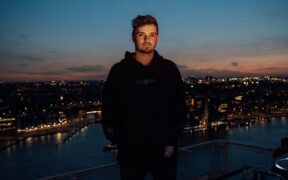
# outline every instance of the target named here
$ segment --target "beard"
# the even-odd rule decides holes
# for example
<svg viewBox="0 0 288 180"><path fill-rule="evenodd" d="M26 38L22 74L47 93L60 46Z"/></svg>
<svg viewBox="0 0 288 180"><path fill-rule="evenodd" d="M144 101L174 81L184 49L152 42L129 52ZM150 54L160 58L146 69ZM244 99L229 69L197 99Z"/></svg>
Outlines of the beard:
<svg viewBox="0 0 288 180"><path fill-rule="evenodd" d="M156 48L151 45L153 44L148 43L144 43L139 46L136 46L136 48L139 52L147 54L154 52L154 48Z"/></svg>

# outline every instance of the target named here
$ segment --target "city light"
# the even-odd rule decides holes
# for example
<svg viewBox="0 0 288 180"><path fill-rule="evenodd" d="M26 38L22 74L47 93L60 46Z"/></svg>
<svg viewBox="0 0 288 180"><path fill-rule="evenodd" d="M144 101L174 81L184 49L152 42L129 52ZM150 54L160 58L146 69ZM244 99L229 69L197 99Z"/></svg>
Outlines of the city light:
<svg viewBox="0 0 288 180"><path fill-rule="evenodd" d="M256 119L260 117L280 116L288 113L287 96L287 92L279 87L279 91L274 90L275 85L284 86L285 79L271 77L267 76L263 77L241 77L219 78L208 76L205 78L197 78L190 76L183 79L185 86L186 103L188 107L188 111L186 116L188 124L193 124L192 129L205 129L210 127L219 126L249 125L251 123L246 119ZM14 95L19 96L23 105L19 106L19 110L13 111L9 108L14 106L3 100L2 102L4 110L0 119L0 128L1 132L13 134L18 133L31 133L35 134L47 131L55 132L71 128L79 122L88 123L92 123L101 121L102 112L101 107L101 97L100 90L106 82L101 81L89 82L84 81L78 82L51 81L49 82L25 83L16 86ZM97 92L99 89L99 93L92 94L86 93L93 88ZM13 98L13 92L4 96ZM5 88L6 82L1 85Z"/></svg>

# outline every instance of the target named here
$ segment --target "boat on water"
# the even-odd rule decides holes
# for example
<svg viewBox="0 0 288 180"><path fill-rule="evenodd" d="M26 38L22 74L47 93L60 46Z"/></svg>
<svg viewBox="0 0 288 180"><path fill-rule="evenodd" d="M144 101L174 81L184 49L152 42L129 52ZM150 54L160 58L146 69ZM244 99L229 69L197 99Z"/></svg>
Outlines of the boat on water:
<svg viewBox="0 0 288 180"><path fill-rule="evenodd" d="M113 150L118 149L118 148L117 144L113 143L112 143L105 145L103 148L104 151L109 151Z"/></svg>

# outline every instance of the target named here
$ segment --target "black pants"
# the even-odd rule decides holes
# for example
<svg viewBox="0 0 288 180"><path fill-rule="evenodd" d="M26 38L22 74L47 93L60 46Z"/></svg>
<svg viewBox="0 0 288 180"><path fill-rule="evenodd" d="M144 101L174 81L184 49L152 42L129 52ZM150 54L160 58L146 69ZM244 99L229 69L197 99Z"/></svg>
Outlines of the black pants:
<svg viewBox="0 0 288 180"><path fill-rule="evenodd" d="M151 159L150 158L146 159L140 159L142 158L136 159L118 160L118 162L120 166L121 180L144 180L146 175L150 172L155 180L176 180L177 172L177 156L175 155L170 158L162 158L164 157Z"/></svg>

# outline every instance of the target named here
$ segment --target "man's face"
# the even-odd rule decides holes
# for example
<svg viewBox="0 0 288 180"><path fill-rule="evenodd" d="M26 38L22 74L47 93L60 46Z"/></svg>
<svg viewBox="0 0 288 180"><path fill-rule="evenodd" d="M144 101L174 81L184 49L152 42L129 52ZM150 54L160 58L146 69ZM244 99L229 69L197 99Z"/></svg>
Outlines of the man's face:
<svg viewBox="0 0 288 180"><path fill-rule="evenodd" d="M151 24L152 25L146 25L138 27L134 35L134 38L133 38L135 45L136 50L142 53L151 53L153 52L155 48L157 43L158 37L157 29L155 25Z"/></svg>

